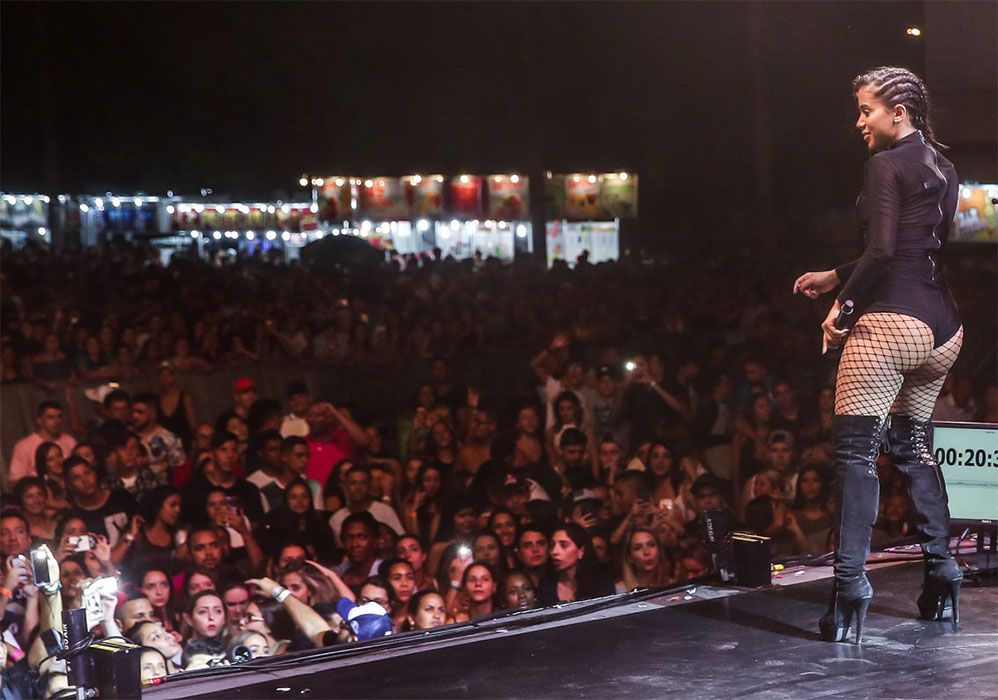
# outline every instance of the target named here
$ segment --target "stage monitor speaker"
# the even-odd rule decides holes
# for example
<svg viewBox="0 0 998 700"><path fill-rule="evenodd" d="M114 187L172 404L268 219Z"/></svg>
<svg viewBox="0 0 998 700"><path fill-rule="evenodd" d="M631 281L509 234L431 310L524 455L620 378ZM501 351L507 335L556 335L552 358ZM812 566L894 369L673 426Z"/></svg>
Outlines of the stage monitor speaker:
<svg viewBox="0 0 998 700"><path fill-rule="evenodd" d="M736 532L731 535L735 576L739 585L750 587L759 587L769 585L771 581L771 563L770 538L742 532Z"/></svg>
<svg viewBox="0 0 998 700"><path fill-rule="evenodd" d="M140 698L142 689L140 677L141 647L122 640L110 639L93 642L89 648L92 660L96 683L100 698Z"/></svg>

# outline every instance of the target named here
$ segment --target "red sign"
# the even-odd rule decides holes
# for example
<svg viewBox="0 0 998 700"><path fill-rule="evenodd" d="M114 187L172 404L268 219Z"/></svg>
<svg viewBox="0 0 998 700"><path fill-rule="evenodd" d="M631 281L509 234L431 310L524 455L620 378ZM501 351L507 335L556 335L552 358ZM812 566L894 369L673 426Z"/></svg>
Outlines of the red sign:
<svg viewBox="0 0 998 700"><path fill-rule="evenodd" d="M484 217L484 210L482 198L482 190L483 180L480 176L462 175L451 179L451 186L452 210L455 215L479 219Z"/></svg>
<svg viewBox="0 0 998 700"><path fill-rule="evenodd" d="M379 220L396 220L409 219L409 209L404 188L400 179L384 177L367 179L363 182L360 188L360 209L363 216Z"/></svg>

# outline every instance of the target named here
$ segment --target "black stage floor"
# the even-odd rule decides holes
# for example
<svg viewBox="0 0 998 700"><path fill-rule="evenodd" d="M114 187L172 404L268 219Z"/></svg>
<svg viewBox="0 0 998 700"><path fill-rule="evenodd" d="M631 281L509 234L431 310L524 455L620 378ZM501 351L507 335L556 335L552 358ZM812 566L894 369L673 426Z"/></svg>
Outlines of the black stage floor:
<svg viewBox="0 0 998 700"><path fill-rule="evenodd" d="M998 593L993 578L982 586L966 581L961 596L961 622L957 631L950 622L923 622L913 615L922 572L921 563L883 564L869 573L876 593L865 625L863 645L822 643L815 625L827 603L829 584L826 569L799 571L798 583L748 591L701 587L692 592L692 600L682 593L598 608L552 620L488 623L463 636L419 641L400 646L402 636L359 653L282 660L278 666L245 667L220 677L178 678L144 693L147 698L195 697L282 698L661 698L904 698L998 698Z"/></svg>

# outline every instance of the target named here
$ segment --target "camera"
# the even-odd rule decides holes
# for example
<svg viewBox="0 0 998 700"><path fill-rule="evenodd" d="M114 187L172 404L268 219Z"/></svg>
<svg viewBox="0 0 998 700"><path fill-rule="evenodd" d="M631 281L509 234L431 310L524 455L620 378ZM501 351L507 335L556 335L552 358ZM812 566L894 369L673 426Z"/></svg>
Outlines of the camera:
<svg viewBox="0 0 998 700"><path fill-rule="evenodd" d="M240 663L252 660L252 653L248 647L244 645L236 645L233 649L228 652L228 663Z"/></svg>
<svg viewBox="0 0 998 700"><path fill-rule="evenodd" d="M100 594L115 594L118 590L118 583L116 577L104 577L96 580L89 586L87 590L92 590Z"/></svg>
<svg viewBox="0 0 998 700"><path fill-rule="evenodd" d="M103 616L102 596L106 594L112 595L117 593L118 587L116 577L104 577L94 581L83 590L83 607L86 613L86 622L89 630L101 623Z"/></svg>

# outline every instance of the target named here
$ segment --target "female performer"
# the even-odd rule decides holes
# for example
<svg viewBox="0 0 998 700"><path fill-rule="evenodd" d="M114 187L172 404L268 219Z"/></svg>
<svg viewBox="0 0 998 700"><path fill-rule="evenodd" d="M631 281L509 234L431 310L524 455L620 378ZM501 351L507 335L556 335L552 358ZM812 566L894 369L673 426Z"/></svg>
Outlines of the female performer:
<svg viewBox="0 0 998 700"><path fill-rule="evenodd" d="M844 641L855 617L857 645L861 640L862 624L873 593L864 569L878 508L878 482L875 464L884 431L897 467L909 477L911 496L920 521L917 528L926 565L923 591L917 602L923 619L944 619L951 605L953 622L958 620L958 595L963 574L948 551L949 512L941 471L932 453L928 430L933 406L945 378L959 352L964 334L956 307L936 262L937 251L948 237L958 198L957 176L953 165L939 154L929 118L929 97L922 79L904 68L882 67L856 77L852 84L859 112L856 124L872 154L865 165L863 190L857 203L867 245L861 258L832 270L806 273L796 280L794 290L812 298L845 283L822 325L825 346L846 341L838 369L833 425L836 471L837 535L834 590L828 612L820 621L821 636L828 641ZM857 320L851 332L837 327L836 321L845 302L853 302Z"/></svg>

